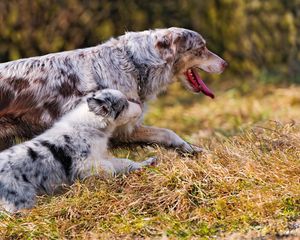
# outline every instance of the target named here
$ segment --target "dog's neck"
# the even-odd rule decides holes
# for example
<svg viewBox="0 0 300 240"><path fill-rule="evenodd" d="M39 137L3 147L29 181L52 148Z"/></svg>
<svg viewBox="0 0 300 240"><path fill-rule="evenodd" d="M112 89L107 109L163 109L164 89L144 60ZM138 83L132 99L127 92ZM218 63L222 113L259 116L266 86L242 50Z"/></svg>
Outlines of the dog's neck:
<svg viewBox="0 0 300 240"><path fill-rule="evenodd" d="M92 53L94 56L92 60L92 67L95 79L100 88L111 88L118 89L129 97L144 102L153 98L159 93L165 90L172 80L172 64L166 62L159 58L159 56L154 52L145 56L139 52L139 47L135 48L129 44L127 39L120 38L118 39L113 39L103 44L96 47L94 52ZM104 59L102 56L108 56Z"/></svg>
<svg viewBox="0 0 300 240"><path fill-rule="evenodd" d="M135 70L133 74L137 84L138 90L138 94L141 102L143 102L155 97L159 93L165 90L172 81L172 77L171 64L164 62L160 59L158 59L157 63L153 65L153 62L149 63L147 61L143 61L143 59L137 59L134 54L128 49L126 49L126 54L129 58L130 62L134 65Z"/></svg>

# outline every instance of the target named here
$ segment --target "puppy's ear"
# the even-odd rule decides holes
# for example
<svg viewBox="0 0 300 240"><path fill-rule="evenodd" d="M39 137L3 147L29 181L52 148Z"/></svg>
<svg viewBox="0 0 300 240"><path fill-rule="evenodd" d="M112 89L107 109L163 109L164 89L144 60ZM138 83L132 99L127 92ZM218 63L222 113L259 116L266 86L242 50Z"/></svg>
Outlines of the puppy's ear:
<svg viewBox="0 0 300 240"><path fill-rule="evenodd" d="M173 40L172 35L171 33L167 33L165 34L157 37L156 46L156 47L160 53L160 54L163 59L164 60L168 62L173 60L175 56L175 50L176 50L173 45Z"/></svg>
<svg viewBox="0 0 300 240"><path fill-rule="evenodd" d="M110 107L108 103L103 100L92 97L91 97L87 99L88 106L90 111L94 112L97 115L99 115L103 117L107 117L109 115L110 111Z"/></svg>

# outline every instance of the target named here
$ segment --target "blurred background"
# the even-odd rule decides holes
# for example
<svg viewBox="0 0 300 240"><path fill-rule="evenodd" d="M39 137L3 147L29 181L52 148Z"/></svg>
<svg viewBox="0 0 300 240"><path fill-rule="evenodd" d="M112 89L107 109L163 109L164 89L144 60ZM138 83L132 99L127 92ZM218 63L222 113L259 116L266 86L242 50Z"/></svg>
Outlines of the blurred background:
<svg viewBox="0 0 300 240"><path fill-rule="evenodd" d="M71 0L58 1L42 0L0 0L0 62L77 48L81 48L96 45L114 36L122 35L126 31L138 31L153 28L161 28L175 26L192 29L202 34L208 43L208 47L228 61L230 65L223 80L229 79L233 76L240 77L238 81L244 81L248 77L254 77L260 81L271 82L300 82L300 0L209 0L180 0L166 1L156 0L148 1L120 0L111 1L107 0L91 0L87 1Z"/></svg>

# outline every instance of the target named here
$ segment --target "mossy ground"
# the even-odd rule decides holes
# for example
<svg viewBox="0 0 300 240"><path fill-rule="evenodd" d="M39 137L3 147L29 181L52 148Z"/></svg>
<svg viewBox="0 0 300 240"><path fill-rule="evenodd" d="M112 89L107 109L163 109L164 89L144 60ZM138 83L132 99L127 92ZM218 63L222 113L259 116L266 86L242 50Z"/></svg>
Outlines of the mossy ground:
<svg viewBox="0 0 300 240"><path fill-rule="evenodd" d="M266 236L270 238L281 235L296 227L300 212L300 86L277 87L263 84L247 85L238 89L228 87L218 91L216 100L212 100L189 93L175 84L169 90L167 95L162 96L151 105L146 120L147 124L170 128L190 142L204 147L209 150L208 154L196 156L182 156L171 150L166 150L158 147L123 150L115 150L116 155L129 157L138 161L150 155L159 156L159 165L116 179L104 179L100 177L94 177L82 182L77 182L63 195L51 197L44 196L39 198L37 205L33 210L20 214L11 216L4 213L0 214L0 238L9 239L139 239L147 238L168 239L230 238L236 239Z"/></svg>

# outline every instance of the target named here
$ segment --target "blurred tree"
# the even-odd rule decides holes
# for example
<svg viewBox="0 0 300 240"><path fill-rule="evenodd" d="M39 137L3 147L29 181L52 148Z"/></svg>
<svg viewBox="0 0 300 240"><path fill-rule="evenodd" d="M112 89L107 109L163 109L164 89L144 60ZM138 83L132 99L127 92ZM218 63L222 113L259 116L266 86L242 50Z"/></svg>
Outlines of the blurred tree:
<svg viewBox="0 0 300 240"><path fill-rule="evenodd" d="M0 62L59 51L96 45L113 36L121 35L126 31L138 31L151 28L158 28L174 26L189 28L199 32L208 40L208 46L229 61L231 65L230 72L243 75L255 75L264 72L297 76L300 72L300 40L299 36L300 22L300 0L274 0L270 1L254 0L212 0L208 1L190 0L143 1L133 0L100 0L81 1L77 0L12 0L8 1L0 0Z"/></svg>

